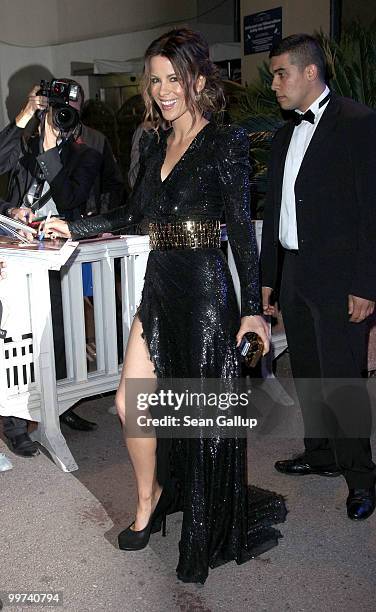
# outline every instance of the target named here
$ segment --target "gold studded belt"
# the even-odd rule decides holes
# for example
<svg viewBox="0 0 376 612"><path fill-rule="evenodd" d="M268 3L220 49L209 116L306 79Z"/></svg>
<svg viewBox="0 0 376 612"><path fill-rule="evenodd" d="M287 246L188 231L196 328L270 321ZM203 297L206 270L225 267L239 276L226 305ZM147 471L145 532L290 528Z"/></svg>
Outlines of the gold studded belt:
<svg viewBox="0 0 376 612"><path fill-rule="evenodd" d="M165 223L153 222L149 223L150 248L153 250L190 249L213 248L219 248L221 244L221 239L220 220L193 221L189 220L187 221L180 221L169 223Z"/></svg>

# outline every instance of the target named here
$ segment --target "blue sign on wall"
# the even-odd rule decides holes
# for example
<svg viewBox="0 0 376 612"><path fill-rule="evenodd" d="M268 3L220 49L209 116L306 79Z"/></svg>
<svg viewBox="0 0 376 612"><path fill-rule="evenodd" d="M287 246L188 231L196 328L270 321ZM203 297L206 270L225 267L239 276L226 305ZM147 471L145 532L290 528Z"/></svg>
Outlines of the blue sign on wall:
<svg viewBox="0 0 376 612"><path fill-rule="evenodd" d="M282 39L282 7L278 7L267 11L260 12L250 15L244 17L244 54L247 55L270 51L272 47Z"/></svg>

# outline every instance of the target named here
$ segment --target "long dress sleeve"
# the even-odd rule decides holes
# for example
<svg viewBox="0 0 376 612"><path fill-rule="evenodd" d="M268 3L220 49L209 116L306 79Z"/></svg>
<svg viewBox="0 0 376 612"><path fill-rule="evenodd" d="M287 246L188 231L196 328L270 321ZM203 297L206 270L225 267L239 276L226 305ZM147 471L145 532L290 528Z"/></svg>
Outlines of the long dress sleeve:
<svg viewBox="0 0 376 612"><path fill-rule="evenodd" d="M135 185L124 206L115 209L105 214L88 217L77 221L69 222L69 229L73 239L79 239L88 238L97 234L122 229L131 234L136 233L144 217L141 205L141 192L146 169L146 162L147 154L153 135L145 131L140 140L140 165Z"/></svg>
<svg viewBox="0 0 376 612"><path fill-rule="evenodd" d="M222 129L222 133L218 143L217 154L217 164L222 195L224 201L227 232L239 277L241 289L241 316L253 315L261 313L260 300L258 253L254 227L251 220L250 207L250 184L249 141L246 132L241 128L231 126Z"/></svg>

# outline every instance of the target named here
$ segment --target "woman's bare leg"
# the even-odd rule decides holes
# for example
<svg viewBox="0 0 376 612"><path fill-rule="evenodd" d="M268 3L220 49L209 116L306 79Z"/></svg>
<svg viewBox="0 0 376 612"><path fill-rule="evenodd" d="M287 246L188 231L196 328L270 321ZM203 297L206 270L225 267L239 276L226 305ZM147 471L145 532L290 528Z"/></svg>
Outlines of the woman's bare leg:
<svg viewBox="0 0 376 612"><path fill-rule="evenodd" d="M161 493L161 489L156 478L156 437L131 437L126 435L126 417L127 409L125 397L125 387L127 379L145 379L145 384L149 393L156 388L156 378L145 340L142 337L142 325L137 315L133 322L128 340L120 382L115 401L119 417L123 427L124 437L135 473L138 495L138 499L135 522L132 529L139 531L145 527ZM135 407L129 405L128 409L135 415Z"/></svg>

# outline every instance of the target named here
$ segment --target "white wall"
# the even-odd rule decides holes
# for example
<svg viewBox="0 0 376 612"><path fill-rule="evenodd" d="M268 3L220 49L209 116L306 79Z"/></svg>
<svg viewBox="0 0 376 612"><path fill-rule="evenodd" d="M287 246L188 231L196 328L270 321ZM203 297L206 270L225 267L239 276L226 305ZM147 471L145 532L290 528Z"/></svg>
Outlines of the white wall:
<svg viewBox="0 0 376 612"><path fill-rule="evenodd" d="M56 45L33 48L20 47L0 44L0 93L2 104L0 104L0 128L17 114L31 86L42 78L71 76L71 62L75 61L92 63L96 59L129 59L137 57L142 57L147 47L154 39L173 26L159 28ZM176 22L176 26L186 25L202 32L210 44L216 42L232 41L233 27L231 22L227 24L199 23L191 22ZM80 82L88 97L88 77L75 77L75 79Z"/></svg>
<svg viewBox="0 0 376 612"><path fill-rule="evenodd" d="M26 98L27 94L34 84L38 83L43 78L49 78L54 71L53 56L51 47L30 49L15 47L0 43L0 126L2 127L17 114Z"/></svg>
<svg viewBox="0 0 376 612"><path fill-rule="evenodd" d="M1 128L16 115L32 85L38 82L43 78L71 76L71 62L79 61L92 63L96 59L127 59L135 57L141 57L152 40L167 30L163 28L150 30L65 44L34 48L30 48L11 46L0 43L0 94L1 98L0 113ZM88 77L74 77L84 88L86 96L88 96Z"/></svg>
<svg viewBox="0 0 376 612"><path fill-rule="evenodd" d="M148 45L156 38L165 32L167 28L163 27L161 28L143 31L108 37L94 39L55 46L51 48L52 52L54 69L57 76L61 76L65 74L70 74L71 64L72 61L92 62L96 59L106 59L121 60L142 57ZM232 25L195 23L176 23L176 25L187 25L202 32L210 44L216 42L232 41Z"/></svg>
<svg viewBox="0 0 376 612"><path fill-rule="evenodd" d="M14 45L43 46L112 35L138 30L144 30L171 22L186 20L196 16L197 0L11 0L1 0L0 40Z"/></svg>
<svg viewBox="0 0 376 612"><path fill-rule="evenodd" d="M41 78L71 76L71 61L84 61L91 62L97 58L123 59L142 55L147 45L157 36L183 19L189 19L196 16L196 0L26 0L1 0L0 39L0 128L16 115L32 85L39 82ZM82 83L87 94L87 78L81 78ZM158 29L150 29L157 24L164 24Z"/></svg>
<svg viewBox="0 0 376 612"><path fill-rule="evenodd" d="M75 61L92 63L96 59L106 59L121 60L142 57L147 47L153 40L164 32L167 28L162 28L108 37L94 39L78 42L65 44L52 47L52 51L54 74L61 77L65 75L70 75L71 71L71 62ZM76 76L74 78L81 83L85 91L85 95L89 96L88 85L88 78Z"/></svg>

